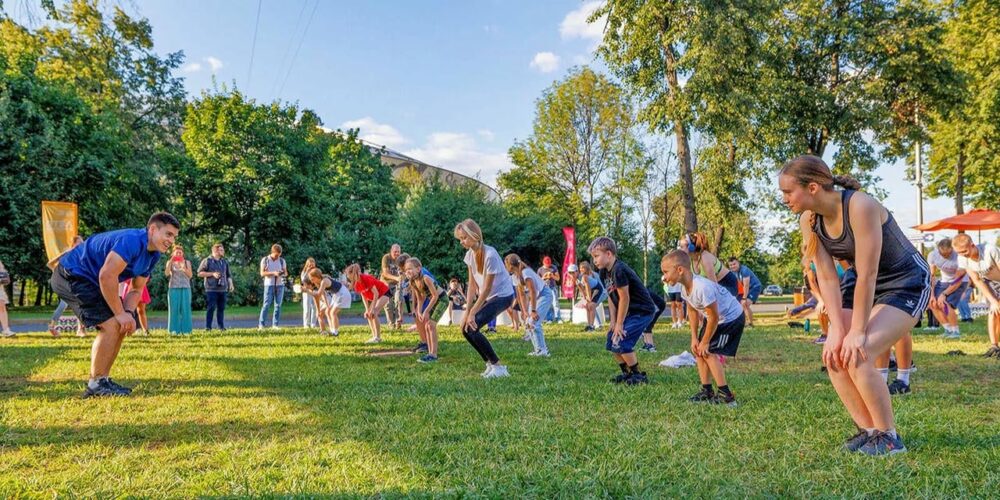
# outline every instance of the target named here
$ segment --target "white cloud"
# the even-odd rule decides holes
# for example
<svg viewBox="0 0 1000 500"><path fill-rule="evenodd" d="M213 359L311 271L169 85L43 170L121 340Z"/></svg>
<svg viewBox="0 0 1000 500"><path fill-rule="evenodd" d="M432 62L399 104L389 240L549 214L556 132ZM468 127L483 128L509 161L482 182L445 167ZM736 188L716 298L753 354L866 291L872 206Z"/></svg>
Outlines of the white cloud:
<svg viewBox="0 0 1000 500"><path fill-rule="evenodd" d="M215 73L223 67L223 62L219 59L212 56L209 56L203 59L210 67L212 72Z"/></svg>
<svg viewBox="0 0 1000 500"><path fill-rule="evenodd" d="M482 129L477 131L477 135L487 141L491 142L495 139L495 134L491 131L487 129Z"/></svg>
<svg viewBox="0 0 1000 500"><path fill-rule="evenodd" d="M340 128L345 130L350 129L359 129L359 136L363 139L377 145L395 149L410 143L399 131L390 125L379 123L371 117L365 117L360 119L348 121L341 124Z"/></svg>
<svg viewBox="0 0 1000 500"><path fill-rule="evenodd" d="M563 39L568 39L579 38L598 41L602 38L605 24L605 18L603 17L592 23L588 23L587 21L594 11L604 4L603 0L595 0L584 3L579 8L568 13L560 24L560 34Z"/></svg>
<svg viewBox="0 0 1000 500"><path fill-rule="evenodd" d="M181 71L185 73L194 73L200 71L202 68L201 64L196 62L192 62L182 66Z"/></svg>
<svg viewBox="0 0 1000 500"><path fill-rule="evenodd" d="M543 73L549 73L554 71L558 68L559 62L559 57L555 54L551 52L539 52L534 57L529 66Z"/></svg>
<svg viewBox="0 0 1000 500"><path fill-rule="evenodd" d="M480 150L474 136L464 133L438 132L430 135L423 146L403 152L407 155L429 164L460 173L470 177L478 177L482 182L495 186L496 177L501 170L509 170L513 166L505 153L491 153Z"/></svg>

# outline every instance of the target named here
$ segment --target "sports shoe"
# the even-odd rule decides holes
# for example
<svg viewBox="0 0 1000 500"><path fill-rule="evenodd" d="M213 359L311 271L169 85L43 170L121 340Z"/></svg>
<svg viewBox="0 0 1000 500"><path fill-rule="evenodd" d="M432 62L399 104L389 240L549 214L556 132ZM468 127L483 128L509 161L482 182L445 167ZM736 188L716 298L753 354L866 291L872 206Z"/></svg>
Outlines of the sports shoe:
<svg viewBox="0 0 1000 500"><path fill-rule="evenodd" d="M487 362L486 365L485 371L481 373L481 376L484 377L491 371L493 366L491 363Z"/></svg>
<svg viewBox="0 0 1000 500"><path fill-rule="evenodd" d="M334 330L330 332L330 335L334 337L339 337L339 331Z"/></svg>
<svg viewBox="0 0 1000 500"><path fill-rule="evenodd" d="M97 381L97 385L95 388L91 388L88 384L83 395L84 398L114 396L127 396L130 394L115 384L113 385L108 378L102 378Z"/></svg>
<svg viewBox="0 0 1000 500"><path fill-rule="evenodd" d="M132 389L128 387L123 386L115 382L109 377L105 379L107 380L107 382L113 387L119 390L124 392L127 395L132 393Z"/></svg>
<svg viewBox="0 0 1000 500"><path fill-rule="evenodd" d="M530 352L527 354L528 356L539 357L546 357L546 358L550 357L550 353L546 350L537 350Z"/></svg>
<svg viewBox="0 0 1000 500"><path fill-rule="evenodd" d="M999 347L995 345L989 348L982 356L987 358L996 357L1000 354L1000 347Z"/></svg>
<svg viewBox="0 0 1000 500"><path fill-rule="evenodd" d="M413 352L416 353L427 353L428 351L428 345L425 343L418 343Z"/></svg>
<svg viewBox="0 0 1000 500"><path fill-rule="evenodd" d="M907 394L911 392L909 384L903 383L901 380L897 379L890 384L888 388L891 395L902 394Z"/></svg>
<svg viewBox="0 0 1000 500"><path fill-rule="evenodd" d="M483 377L486 378L494 378L509 377L510 375L508 370L506 366L502 365L492 365L492 369Z"/></svg>
<svg viewBox="0 0 1000 500"><path fill-rule="evenodd" d="M432 354L427 354L418 359L419 364L420 363L432 363L437 361L438 360L437 356L431 355Z"/></svg>
<svg viewBox="0 0 1000 500"><path fill-rule="evenodd" d="M942 327L936 326L928 326L923 328L922 327L922 331L929 332L938 331Z"/></svg>
<svg viewBox="0 0 1000 500"><path fill-rule="evenodd" d="M961 336L960 332L956 331L950 331L952 332L947 332L943 337L947 340L956 340L961 338Z"/></svg>
<svg viewBox="0 0 1000 500"><path fill-rule="evenodd" d="M17 335L12 331L8 329L0 333L0 337L9 338L13 338Z"/></svg>
<svg viewBox="0 0 1000 500"><path fill-rule="evenodd" d="M735 395L731 393L727 395L721 392L717 392L711 399L709 402L712 404L725 405L731 407L736 407L737 405Z"/></svg>
<svg viewBox="0 0 1000 500"><path fill-rule="evenodd" d="M590 332L595 331L595 328L592 326L587 325L583 330L583 332Z"/></svg>
<svg viewBox="0 0 1000 500"><path fill-rule="evenodd" d="M624 384L630 386L638 385L643 384L648 384L649 382L646 372L633 372L624 380Z"/></svg>
<svg viewBox="0 0 1000 500"><path fill-rule="evenodd" d="M873 456L890 455L906 452L905 446L898 436L892 437L888 432L875 431L857 451L864 454Z"/></svg>
<svg viewBox="0 0 1000 500"><path fill-rule="evenodd" d="M820 335L820 336L816 338L813 342L815 344L825 344L827 337L826 335Z"/></svg>
<svg viewBox="0 0 1000 500"><path fill-rule="evenodd" d="M706 389L702 388L702 390L697 393L693 396L689 398L689 401L694 403L709 402L713 400L715 396L714 390Z"/></svg>
<svg viewBox="0 0 1000 500"><path fill-rule="evenodd" d="M496 334L497 332L497 330L496 329L492 327L488 327L486 331L487 334Z"/></svg>
<svg viewBox="0 0 1000 500"><path fill-rule="evenodd" d="M320 336L324 336L331 335L331 333L325 330L320 330L319 333Z"/></svg>
<svg viewBox="0 0 1000 500"><path fill-rule="evenodd" d="M856 434L846 440L842 447L843 450L849 452L855 452L867 442L870 436L866 430L859 428Z"/></svg>
<svg viewBox="0 0 1000 500"><path fill-rule="evenodd" d="M630 373L626 372L621 372L610 380L613 383L618 384L623 383L630 377Z"/></svg>
<svg viewBox="0 0 1000 500"><path fill-rule="evenodd" d="M644 343L644 345L639 349L641 350L650 353L656 353L657 351L655 345L646 343Z"/></svg>
<svg viewBox="0 0 1000 500"><path fill-rule="evenodd" d="M49 323L48 328L48 332L54 337L58 337L61 335L60 334L56 327L56 322L53 321Z"/></svg>
<svg viewBox="0 0 1000 500"><path fill-rule="evenodd" d="M376 344L381 342L381 339L377 337L372 337L365 341L365 344Z"/></svg>

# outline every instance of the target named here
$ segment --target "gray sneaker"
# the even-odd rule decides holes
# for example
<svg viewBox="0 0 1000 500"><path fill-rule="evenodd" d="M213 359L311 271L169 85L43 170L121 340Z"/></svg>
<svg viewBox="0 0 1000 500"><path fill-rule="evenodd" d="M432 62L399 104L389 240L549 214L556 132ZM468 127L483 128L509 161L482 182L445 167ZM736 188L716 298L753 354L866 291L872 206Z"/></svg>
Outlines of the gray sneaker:
<svg viewBox="0 0 1000 500"><path fill-rule="evenodd" d="M855 452L865 444L870 437L866 430L859 428L857 433L844 442L842 449L848 452Z"/></svg>
<svg viewBox="0 0 1000 500"><path fill-rule="evenodd" d="M892 455L906 452L905 446L898 436L892 437L888 432L875 431L861 447L857 451L864 454L872 456Z"/></svg>

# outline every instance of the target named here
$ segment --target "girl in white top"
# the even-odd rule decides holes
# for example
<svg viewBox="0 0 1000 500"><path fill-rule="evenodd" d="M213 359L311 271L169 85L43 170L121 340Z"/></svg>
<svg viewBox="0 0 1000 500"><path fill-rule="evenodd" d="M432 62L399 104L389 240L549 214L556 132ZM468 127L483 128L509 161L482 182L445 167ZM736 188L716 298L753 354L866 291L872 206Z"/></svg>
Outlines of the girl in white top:
<svg viewBox="0 0 1000 500"><path fill-rule="evenodd" d="M952 245L957 254L959 267L966 270L970 279L990 306L987 327L991 346L984 356L1000 358L1000 248L992 244L986 244L979 247L973 244L972 238L968 235L963 233L956 236L953 240Z"/></svg>
<svg viewBox="0 0 1000 500"><path fill-rule="evenodd" d="M340 311L350 307L352 301L348 286L323 273L318 267L313 267L308 273L308 279L312 286L308 288L303 288L303 292L310 296L307 300L312 300L318 312L320 335L338 336L340 323L339 318Z"/></svg>
<svg viewBox="0 0 1000 500"><path fill-rule="evenodd" d="M483 378L509 377L508 369L501 364L489 341L481 332L481 328L511 306L514 300L514 288L509 275L500 256L494 248L484 244L481 230L478 224L471 219L467 219L456 225L453 235L467 251L464 260L468 268L468 290L466 296L470 302L461 326L463 335L476 350L486 363L486 369L482 374Z"/></svg>
<svg viewBox="0 0 1000 500"><path fill-rule="evenodd" d="M552 307L552 297L540 276L532 269L523 262L517 254L508 254L505 258L506 267L513 277L517 298L525 325L526 332L534 348L529 356L550 357L544 337L542 321L548 314Z"/></svg>

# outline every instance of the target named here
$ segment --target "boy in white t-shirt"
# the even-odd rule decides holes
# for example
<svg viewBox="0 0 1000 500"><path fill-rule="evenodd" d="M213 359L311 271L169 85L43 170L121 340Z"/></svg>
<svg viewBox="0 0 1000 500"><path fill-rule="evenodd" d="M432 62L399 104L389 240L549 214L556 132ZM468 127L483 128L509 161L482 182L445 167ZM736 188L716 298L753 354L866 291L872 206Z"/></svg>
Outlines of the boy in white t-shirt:
<svg viewBox="0 0 1000 500"><path fill-rule="evenodd" d="M693 402L707 402L736 406L736 400L726 381L725 374L719 355L735 357L745 325L745 319L742 306L727 290L711 280L692 273L690 257L685 251L675 250L662 257L661 266L664 282L670 285L681 284L681 296L687 304L687 311L691 329L691 348L696 360L702 390L689 399ZM710 374L718 388L718 394L714 393L709 378Z"/></svg>

